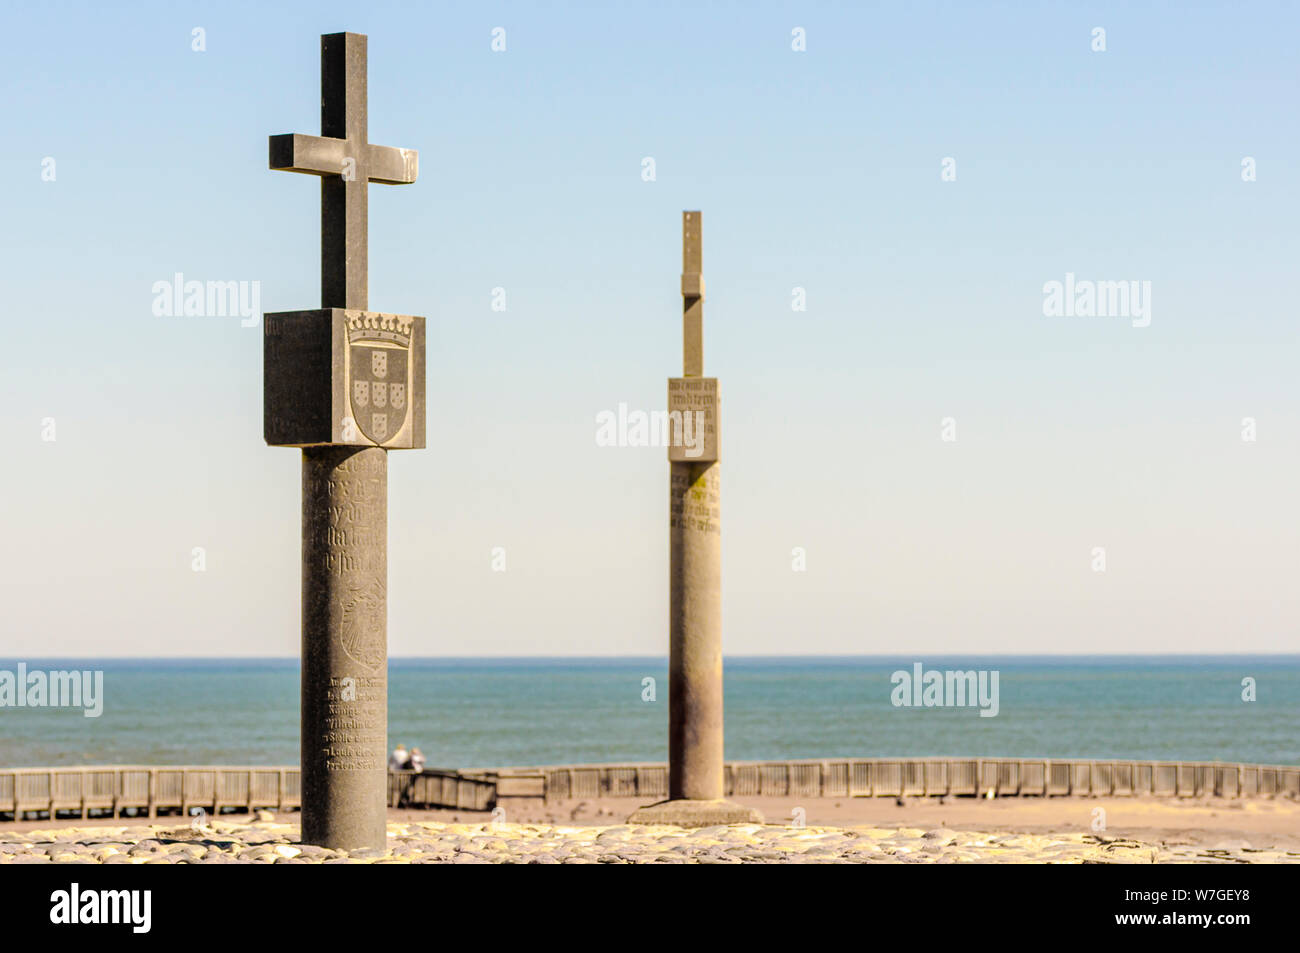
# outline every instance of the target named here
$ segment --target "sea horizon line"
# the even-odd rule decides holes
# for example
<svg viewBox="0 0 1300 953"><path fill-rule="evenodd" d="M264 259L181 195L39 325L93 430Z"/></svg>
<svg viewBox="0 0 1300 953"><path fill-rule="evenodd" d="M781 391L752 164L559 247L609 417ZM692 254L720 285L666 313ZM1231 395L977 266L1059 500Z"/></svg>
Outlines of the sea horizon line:
<svg viewBox="0 0 1300 953"><path fill-rule="evenodd" d="M1026 653L935 652L917 651L908 653L818 654L777 655L771 654L726 655L723 663L752 662L914 661L924 659L1002 659L1020 661L1177 661L1200 662L1243 659L1300 661L1300 653L1241 652L1237 653ZM101 661L106 662L281 662L297 664L300 660L296 655L95 655L69 654L58 655L0 656L0 664L24 662L30 667L33 662ZM392 655L388 662L661 662L667 664L667 654L587 655L564 655Z"/></svg>

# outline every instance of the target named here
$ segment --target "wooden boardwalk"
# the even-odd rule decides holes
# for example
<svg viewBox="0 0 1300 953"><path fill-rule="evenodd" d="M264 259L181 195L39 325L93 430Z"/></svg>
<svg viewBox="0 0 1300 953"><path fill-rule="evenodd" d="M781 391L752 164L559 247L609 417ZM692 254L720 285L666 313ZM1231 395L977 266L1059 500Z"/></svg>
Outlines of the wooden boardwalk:
<svg viewBox="0 0 1300 953"><path fill-rule="evenodd" d="M1300 799L1300 767L1215 762L974 758L883 758L737 762L725 765L726 797L829 797L1036 796L1137 796L1246 798L1279 796ZM298 766L96 766L0 769L0 814L21 818L29 813L121 816L126 810L145 815L297 810L301 806ZM461 771L389 772L390 805L480 811L490 810L500 801L521 798L565 799L623 797L651 800L667 797L667 767L662 762L501 768Z"/></svg>
<svg viewBox="0 0 1300 953"><path fill-rule="evenodd" d="M83 817L96 813L117 817L128 811L152 817L169 812L187 816L200 810L207 813L298 810L301 806L299 766L113 766L0 769L0 813L19 819L28 814L76 814ZM394 806L445 807L484 811L494 806L495 784L448 771L428 770L421 774L410 771L389 772L390 803Z"/></svg>
<svg viewBox="0 0 1300 953"><path fill-rule="evenodd" d="M873 797L988 796L1086 796L1251 797L1285 796L1300 799L1300 767L1215 762L975 758L877 758L742 762L725 764L725 796L828 797ZM496 780L499 796L542 796L551 799L611 797L667 798L667 767L659 762L643 764L547 766L528 768L503 768L478 773Z"/></svg>

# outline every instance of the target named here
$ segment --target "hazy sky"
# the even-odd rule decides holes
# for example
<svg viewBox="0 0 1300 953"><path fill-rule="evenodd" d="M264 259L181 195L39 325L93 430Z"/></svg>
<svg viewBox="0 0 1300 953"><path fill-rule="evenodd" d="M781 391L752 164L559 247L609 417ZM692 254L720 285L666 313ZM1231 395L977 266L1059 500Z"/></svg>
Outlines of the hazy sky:
<svg viewBox="0 0 1300 953"><path fill-rule="evenodd" d="M428 317L428 449L390 455L390 651L396 655L666 654L668 468L664 449L596 446L598 412L659 408L680 365L680 211L704 211L706 372L721 378L725 649L731 654L1296 652L1300 563L1300 383L1296 312L1300 176L1295 8L1285 4L955 4L597 6L313 3L309 4L6 4L0 34L5 130L0 165L6 312L0 358L1 655L296 655L299 642L299 452L262 443L260 330L232 317L156 317L155 281L259 281L262 311L318 307L318 183L266 168L268 134L319 131L319 33L369 33L370 141L420 150L418 183L370 188L370 307ZM1044 283L1074 279L1150 282L1149 325L1127 317L1044 316ZM505 547L506 572L492 571L492 548ZM505 28L506 51L491 50L493 27ZM192 571L193 548L206 550L206 572Z"/></svg>

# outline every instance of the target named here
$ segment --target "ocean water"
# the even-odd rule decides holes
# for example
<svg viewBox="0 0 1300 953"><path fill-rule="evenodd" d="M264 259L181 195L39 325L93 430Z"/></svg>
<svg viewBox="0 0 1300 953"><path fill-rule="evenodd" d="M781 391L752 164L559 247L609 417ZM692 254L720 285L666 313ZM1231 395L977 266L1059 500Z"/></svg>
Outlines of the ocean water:
<svg viewBox="0 0 1300 953"><path fill-rule="evenodd" d="M993 756L1221 760L1300 765L1300 656L1144 657L1001 657L989 658L737 658L726 660L726 753L729 760L854 756ZM624 659L395 659L390 662L389 740L422 748L430 766L457 768L666 759L667 665L664 658ZM23 659L29 669L98 669L104 672L104 710L99 718L85 718L78 709L0 708L0 767L88 764L295 764L298 759L298 660ZM891 674L920 661L929 669L996 670L999 674L999 714L980 718L977 708L907 708L891 704ZM1242 680L1255 679L1258 700L1242 701ZM655 701L642 700L646 678L655 679ZM16 671L18 660L0 660L0 670Z"/></svg>

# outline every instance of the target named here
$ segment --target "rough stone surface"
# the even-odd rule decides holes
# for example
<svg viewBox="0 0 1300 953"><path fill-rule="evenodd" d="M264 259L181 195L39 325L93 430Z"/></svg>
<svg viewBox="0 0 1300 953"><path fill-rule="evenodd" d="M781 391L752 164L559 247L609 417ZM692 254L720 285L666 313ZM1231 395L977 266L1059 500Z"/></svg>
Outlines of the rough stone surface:
<svg viewBox="0 0 1300 953"><path fill-rule="evenodd" d="M757 810L726 800L701 800L677 799L659 802L639 809L629 818L629 824L658 825L671 825L694 828L736 824L762 824L763 818Z"/></svg>
<svg viewBox="0 0 1300 953"><path fill-rule="evenodd" d="M702 274L702 214L698 211L684 211L682 215L683 235L683 264L681 288L683 300L683 375L689 377L699 377L703 375L703 320L704 280Z"/></svg>
<svg viewBox="0 0 1300 953"><path fill-rule="evenodd" d="M302 523L303 527L302 598L301 745L303 828L307 843L336 847L382 847L387 817L387 682L386 603L387 454L385 450L325 447L303 450Z"/></svg>
<svg viewBox="0 0 1300 953"><path fill-rule="evenodd" d="M720 398L717 378L668 378L669 437L668 456L669 462L702 463L716 462L719 458L720 437L719 418ZM673 422L681 419L680 425Z"/></svg>
<svg viewBox="0 0 1300 953"><path fill-rule="evenodd" d="M461 863L581 864L586 863L1046 863L1050 864L1249 863L1300 864L1300 851L1226 846L1212 849L1171 843L1152 843L1080 833L1039 835L982 833L947 829L790 827L744 824L687 830L680 827L631 824L609 827L588 827L499 823L466 824L425 822L389 824L383 847L337 850L300 844L298 825L269 823L241 824L214 822L200 841L190 840L190 828L142 827L93 827L0 834L0 864L52 863L201 864L240 863L278 864Z"/></svg>
<svg viewBox="0 0 1300 953"><path fill-rule="evenodd" d="M721 594L720 464L672 463L671 467L670 509L669 795L670 799L720 800L724 795L723 753L723 690Z"/></svg>

